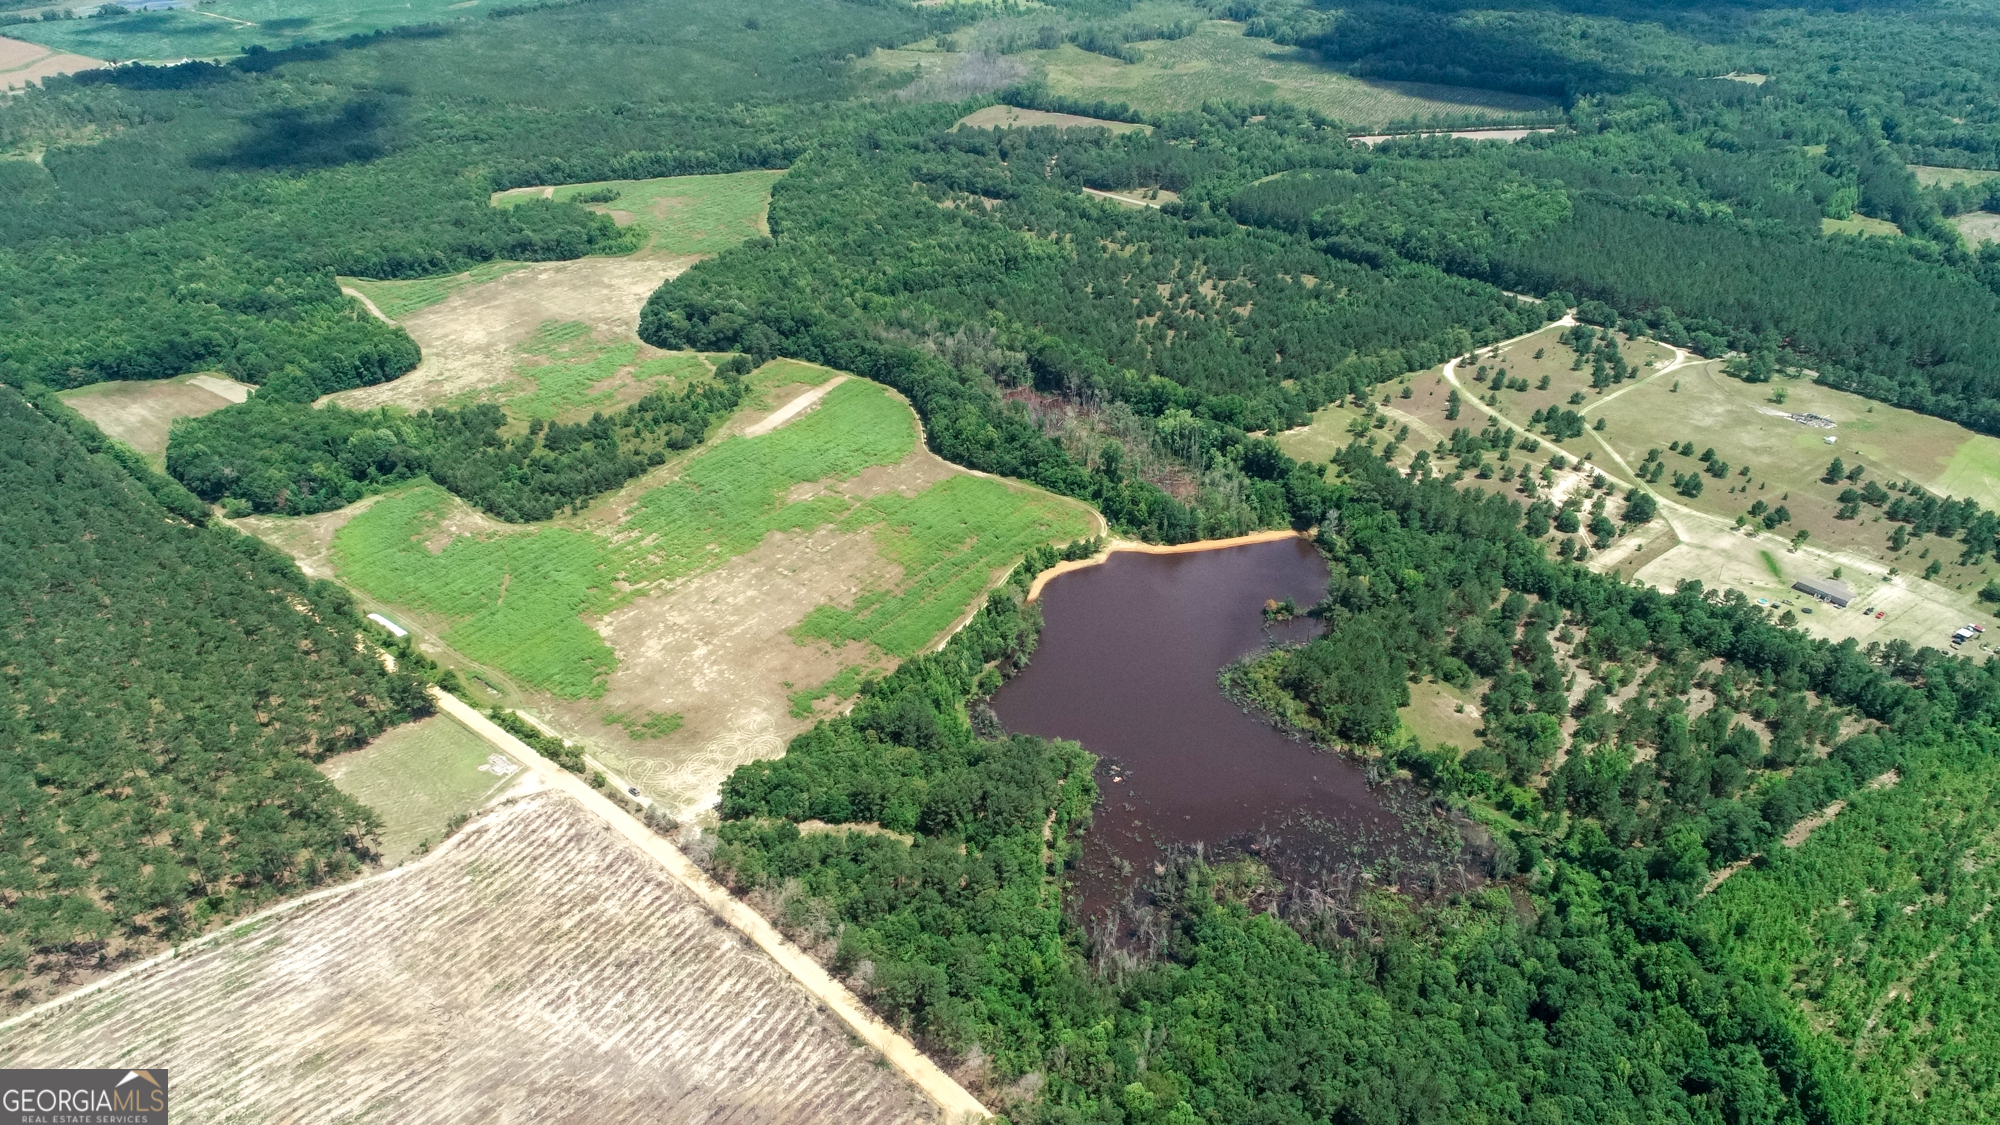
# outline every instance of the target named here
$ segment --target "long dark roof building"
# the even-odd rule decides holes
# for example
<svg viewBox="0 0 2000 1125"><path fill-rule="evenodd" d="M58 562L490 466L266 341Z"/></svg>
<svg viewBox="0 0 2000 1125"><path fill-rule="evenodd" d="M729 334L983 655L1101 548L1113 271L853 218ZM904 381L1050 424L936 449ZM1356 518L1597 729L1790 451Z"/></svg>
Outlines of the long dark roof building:
<svg viewBox="0 0 2000 1125"><path fill-rule="evenodd" d="M1800 580L1794 583L1792 588L1840 607L1846 607L1853 598L1853 591L1845 583L1829 578L1811 578Z"/></svg>

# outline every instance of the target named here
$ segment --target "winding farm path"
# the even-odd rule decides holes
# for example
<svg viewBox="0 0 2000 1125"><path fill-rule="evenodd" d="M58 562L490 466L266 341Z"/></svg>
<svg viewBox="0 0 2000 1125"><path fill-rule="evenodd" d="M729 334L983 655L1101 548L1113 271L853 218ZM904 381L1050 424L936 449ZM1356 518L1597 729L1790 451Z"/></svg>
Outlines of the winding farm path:
<svg viewBox="0 0 2000 1125"><path fill-rule="evenodd" d="M372 316L386 323L395 324L393 320L384 314L376 304L367 296L357 289L342 285L339 290L344 294L356 300L363 305Z"/></svg>
<svg viewBox="0 0 2000 1125"><path fill-rule="evenodd" d="M1586 430L1586 434L1615 465L1615 473L1600 465L1597 470L1621 488L1639 487L1656 497L1663 518L1684 544L1722 536L1739 537L1743 534L1730 519L1688 507L1639 478L1637 473L1596 430ZM1829 573L1835 568L1850 568L1858 573L1877 573L1883 568L1880 563L1860 555L1803 544L1791 551L1811 560ZM1461 357L1449 361L1442 371L1447 381L1462 393L1465 402L1516 434L1532 438L1532 432L1489 406L1459 379L1456 370ZM1650 375L1584 406L1580 412L1586 414L1634 388L1689 365L1696 357L1681 348L1672 348L1676 359ZM1929 592L1929 582L1905 575L1898 581L1916 590L1921 598L1942 603L1950 600ZM1532 332L1477 349L1481 351L1512 344L1536 334ZM1535 331L1553 326L1564 327L1578 323L1572 314Z"/></svg>
<svg viewBox="0 0 2000 1125"><path fill-rule="evenodd" d="M944 1109L948 1122L981 1121L993 1116L979 1101L899 1033L868 1011L859 999L812 958L783 937L765 918L706 876L686 855L580 778L555 765L451 693L433 690L439 708L536 773L546 784L569 795L652 858L718 916L747 937L899 1071Z"/></svg>

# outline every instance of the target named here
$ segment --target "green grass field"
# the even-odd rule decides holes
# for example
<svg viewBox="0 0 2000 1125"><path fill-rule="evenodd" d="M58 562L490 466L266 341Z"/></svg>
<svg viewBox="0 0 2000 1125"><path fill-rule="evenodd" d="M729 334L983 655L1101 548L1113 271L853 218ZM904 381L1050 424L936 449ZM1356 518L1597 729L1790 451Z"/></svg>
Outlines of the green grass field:
<svg viewBox="0 0 2000 1125"><path fill-rule="evenodd" d="M203 0L199 7L94 18L22 23L6 28L7 36L101 59L176 62L184 58L220 58L237 56L253 44L274 50L392 28L474 19L486 14L479 0L353 0L332 5L312 0Z"/></svg>
<svg viewBox="0 0 2000 1125"><path fill-rule="evenodd" d="M1992 1091L2000 1085L2000 1022L1992 1019L1991 998L2000 991L2000 962L1991 956L2000 932L2000 775L1983 749L1920 752L1898 786L1856 793L1845 810L1796 849L1773 848L1765 866L1737 872L1697 908L1694 921L1722 946L1791 995L1802 1022L1852 1058L1868 1103L1856 1119L1887 1123L1991 1120Z"/></svg>
<svg viewBox="0 0 2000 1125"><path fill-rule="evenodd" d="M1553 114L1556 104L1544 98L1475 89L1357 79L1323 64L1308 52L1244 35L1242 24L1211 20L1186 39L1135 43L1144 60L1133 65L1071 46L1022 54L1045 71L1051 92L1081 99L1123 102L1142 112L1192 111L1208 101L1243 103L1281 100L1316 110L1356 128L1374 128L1396 123L1476 119L1537 120Z"/></svg>
<svg viewBox="0 0 2000 1125"><path fill-rule="evenodd" d="M562 200L616 191L615 200L586 203L589 208L612 216L622 226L635 226L649 236L641 254L678 255L719 252L754 236L769 233L765 223L772 187L783 171L754 171L729 174L599 182L497 192L493 199L495 206L511 206L529 198L546 195Z"/></svg>
<svg viewBox="0 0 2000 1125"><path fill-rule="evenodd" d="M426 842L440 841L451 817L474 810L516 774L495 772L489 767L496 753L491 745L450 718L440 715L389 731L364 748L331 758L321 767L339 789L365 803L384 818L380 844L384 861L394 865L413 854ZM502 757L498 763L502 769L511 764Z"/></svg>
<svg viewBox="0 0 2000 1125"><path fill-rule="evenodd" d="M1821 223L1822 233L1829 235L1856 235L1867 237L1899 236L1903 232L1894 223L1858 214L1845 219L1822 218Z"/></svg>
<svg viewBox="0 0 2000 1125"><path fill-rule="evenodd" d="M1033 546L1056 539L1086 537L1090 532L1083 520L1053 521L1049 507L1023 504L1021 492L991 478L956 475L912 497L890 492L870 499L841 520L842 531L873 529L880 554L901 566L904 574L898 588L864 591L851 610L824 604L793 630L796 639L823 639L837 646L864 640L895 656L908 658L952 623L995 578Z"/></svg>
<svg viewBox="0 0 2000 1125"><path fill-rule="evenodd" d="M612 202L586 204L593 209L611 216L623 226L635 226L647 235L639 255L668 257L714 253L769 231L765 222L772 187L783 171L755 171L738 173L514 189L492 196L494 206L510 207L530 198L549 196L560 200L608 189L620 193ZM388 318L395 321L438 304L462 290L489 282L528 266L529 262L495 261L449 276L408 280L378 280L341 276L338 283L366 296Z"/></svg>
<svg viewBox="0 0 2000 1125"><path fill-rule="evenodd" d="M445 277L408 280L376 280L348 277L338 277L339 284L366 295L384 315L392 320L399 320L412 313L440 303L462 289L488 282L525 267L528 263L499 261L485 263L471 270Z"/></svg>
<svg viewBox="0 0 2000 1125"><path fill-rule="evenodd" d="M1920 184L1928 186L1984 183L2000 177L2000 171L1966 169L1911 165L1910 169Z"/></svg>
<svg viewBox="0 0 2000 1125"><path fill-rule="evenodd" d="M568 422L597 410L610 411L666 381L699 378L712 372L699 355L675 353L641 359L642 345L629 341L604 342L592 335L590 326L580 322L552 322L542 325L533 337L519 346L514 379L498 387L483 389L466 400L500 403L517 422L533 417Z"/></svg>
<svg viewBox="0 0 2000 1125"><path fill-rule="evenodd" d="M1078 539L1090 533L1089 518L1078 505L989 478L953 477L911 498L887 494L859 504L834 492L788 501L793 485L850 479L872 466L894 464L915 451L916 429L908 407L877 384L852 378L831 391L817 408L758 438L734 437L696 451L673 480L638 497L615 526L592 527L590 521L454 535L444 526L465 511L463 504L427 482L384 497L345 526L334 538L333 556L340 575L377 599L422 613L464 655L557 696L580 698L600 695L617 657L586 621L629 600L635 588L701 573L756 548L772 530L803 531L837 523L847 531L874 531L879 550L905 570L897 589L872 591L853 612L828 608L809 617L805 634L830 640L861 639L903 656L915 651L963 613L993 573L1034 543ZM789 369L759 378L801 383L801 373ZM823 378L830 372L796 365Z"/></svg>

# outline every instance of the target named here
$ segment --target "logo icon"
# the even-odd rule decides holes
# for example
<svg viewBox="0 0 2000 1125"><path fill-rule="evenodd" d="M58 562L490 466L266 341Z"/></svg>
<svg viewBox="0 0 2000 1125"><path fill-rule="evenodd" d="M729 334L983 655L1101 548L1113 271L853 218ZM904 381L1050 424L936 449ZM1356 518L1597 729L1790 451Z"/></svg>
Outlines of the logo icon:
<svg viewBox="0 0 2000 1125"><path fill-rule="evenodd" d="M157 1125L166 1125L168 1118L168 1071L164 1069L69 1069L61 1070L0 1070L0 1125Z"/></svg>

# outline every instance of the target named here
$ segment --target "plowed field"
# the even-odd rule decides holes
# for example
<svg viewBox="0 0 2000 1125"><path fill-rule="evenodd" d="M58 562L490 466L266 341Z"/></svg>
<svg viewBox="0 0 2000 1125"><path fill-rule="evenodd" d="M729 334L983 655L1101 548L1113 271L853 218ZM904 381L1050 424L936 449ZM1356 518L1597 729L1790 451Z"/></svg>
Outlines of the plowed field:
<svg viewBox="0 0 2000 1125"><path fill-rule="evenodd" d="M568 798L543 790L484 814L423 861L235 930L0 1030L0 1067L145 1066L171 1068L179 1122L561 1122L898 1123L935 1121L938 1109L856 1041L770 960L698 903L653 862Z"/></svg>

